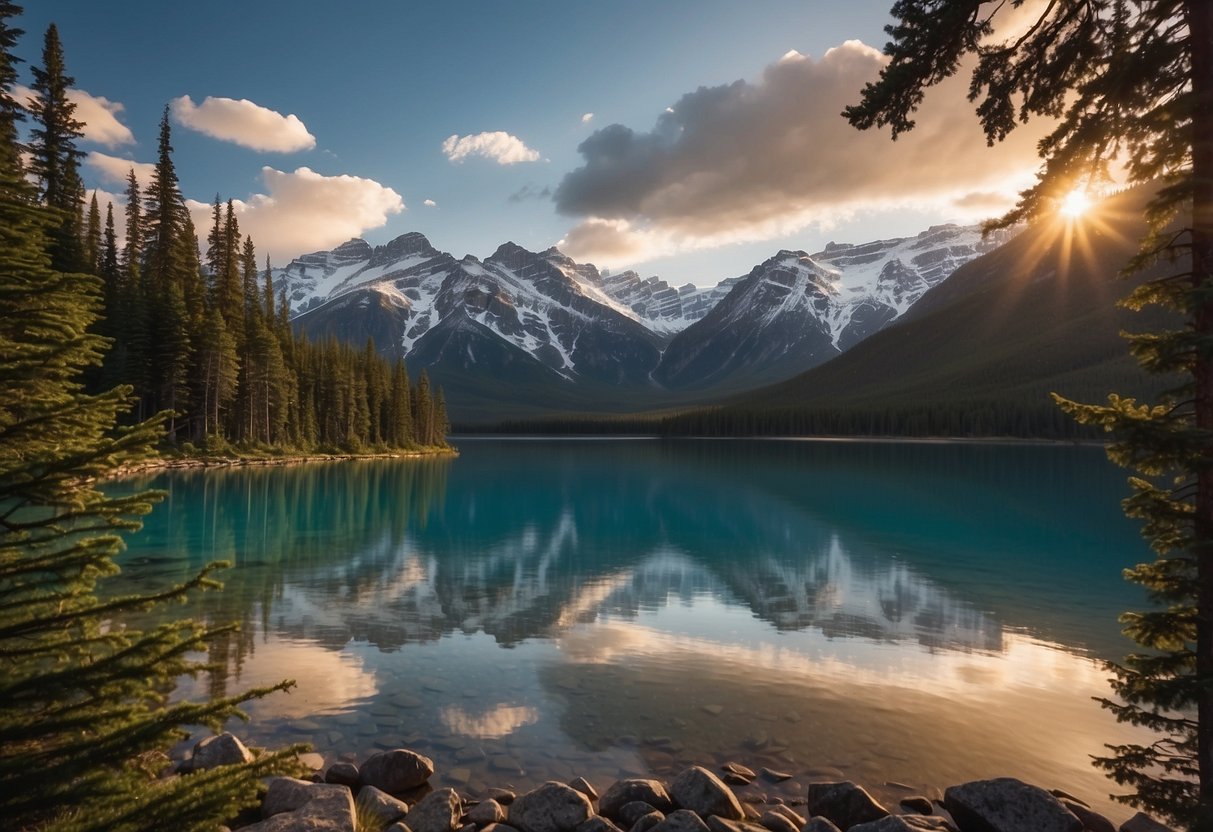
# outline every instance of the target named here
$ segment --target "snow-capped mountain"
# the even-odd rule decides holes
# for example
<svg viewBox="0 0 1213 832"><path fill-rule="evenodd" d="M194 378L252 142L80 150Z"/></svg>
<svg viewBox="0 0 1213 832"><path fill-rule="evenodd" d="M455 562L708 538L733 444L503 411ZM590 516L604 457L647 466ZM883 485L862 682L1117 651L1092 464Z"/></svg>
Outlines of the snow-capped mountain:
<svg viewBox="0 0 1213 832"><path fill-rule="evenodd" d="M413 366L482 374L502 380L590 380L616 384L644 384L659 359L661 339L564 264L558 252L535 254L508 242L483 262L469 255L460 260L432 248L424 236L412 232L374 249L361 240L351 240L334 250L300 257L280 272L294 308L302 311L295 319L297 327L315 335L333 335L357 342L371 336L382 351L405 356Z"/></svg>
<svg viewBox="0 0 1213 832"><path fill-rule="evenodd" d="M816 254L784 250L757 266L701 319L672 339L654 376L662 385L673 388L704 387L742 381L749 385L776 381L825 362L897 319L922 295L964 263L997 246L1001 240L983 239L979 228L947 225L934 227L914 237L884 240L858 245L832 243Z"/></svg>
<svg viewBox="0 0 1213 832"><path fill-rule="evenodd" d="M275 281L287 291L299 328L315 336L333 335L360 345L370 336L383 353L404 356L412 368L471 381L530 382L573 388L584 382L636 390L735 388L778 380L818 365L897 319L925 292L965 262L996 246L975 228L941 225L915 237L854 245L830 243L822 252L781 251L742 277L728 279L711 288L674 287L657 277L643 278L635 272L603 273L592 265L575 262L555 248L535 253L508 242L484 260L469 255L459 259L435 249L423 235L409 232L378 248L356 238L332 250L304 255L276 273Z"/></svg>

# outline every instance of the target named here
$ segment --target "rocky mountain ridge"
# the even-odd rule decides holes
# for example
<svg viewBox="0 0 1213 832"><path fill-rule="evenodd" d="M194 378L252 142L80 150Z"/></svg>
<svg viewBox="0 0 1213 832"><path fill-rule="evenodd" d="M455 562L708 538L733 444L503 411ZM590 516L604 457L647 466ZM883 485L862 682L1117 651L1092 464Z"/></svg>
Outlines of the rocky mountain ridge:
<svg viewBox="0 0 1213 832"><path fill-rule="evenodd" d="M856 245L830 243L822 252L781 251L743 276L727 279L713 287L672 286L655 276L644 278L634 271L611 273L574 261L555 248L533 253L509 241L484 260L468 255L460 259L434 248L424 236L412 231L378 247L356 238L333 249L302 256L276 272L275 281L288 294L298 328L315 336L333 335L359 344L372 337L381 352L405 357L412 368L472 382L477 378L516 385L596 385L644 392L736 390L786 378L828 360L901 316L916 300L962 264L997 246L1000 240L984 240L976 227L937 226L919 235Z"/></svg>

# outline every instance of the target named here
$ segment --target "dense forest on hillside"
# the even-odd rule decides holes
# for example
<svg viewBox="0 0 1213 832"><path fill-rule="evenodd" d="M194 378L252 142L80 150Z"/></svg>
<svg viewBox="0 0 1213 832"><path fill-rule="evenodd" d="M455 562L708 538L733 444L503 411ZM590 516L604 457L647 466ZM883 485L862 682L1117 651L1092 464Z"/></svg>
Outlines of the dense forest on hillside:
<svg viewBox="0 0 1213 832"><path fill-rule="evenodd" d="M197 234L181 192L174 164L167 106L160 124L157 159L151 181L141 188L133 167L127 181L122 240L115 230L113 203L100 207L95 191L89 200L79 173L85 124L75 118L75 106L67 95L76 80L67 74L58 32L53 25L46 31L41 66L33 68L27 172L33 187L32 199L53 217L48 253L55 270L99 277L101 290L99 332L112 342L102 364L89 375L86 385L95 392L129 384L137 400L134 416L139 419L168 410L166 442L188 453L262 449L363 451L444 446L448 424L442 391L433 389L425 373L412 385L403 362L387 363L369 342L363 351L331 339L317 344L293 332L286 297L275 290L268 257L261 272L253 239L241 234L235 205L216 196L205 256L200 253ZM6 99L15 122L26 115L18 101Z"/></svg>

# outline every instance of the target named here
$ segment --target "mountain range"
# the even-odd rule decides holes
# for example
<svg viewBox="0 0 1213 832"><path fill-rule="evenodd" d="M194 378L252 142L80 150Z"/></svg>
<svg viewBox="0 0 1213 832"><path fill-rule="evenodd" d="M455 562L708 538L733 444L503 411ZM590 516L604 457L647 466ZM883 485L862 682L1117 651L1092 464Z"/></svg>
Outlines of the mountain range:
<svg viewBox="0 0 1213 832"><path fill-rule="evenodd" d="M944 225L914 236L855 245L831 243L821 252L781 251L744 274L703 289L690 284L678 287L631 271L611 273L574 261L555 248L535 253L507 241L486 259L440 252L421 233L407 233L377 248L360 239L298 258L273 275L290 299L296 327L315 338L333 336L359 344L371 338L381 353L406 359L412 373L424 368L446 391L448 406L456 421L553 411L621 411L702 401L776 382L828 361L903 316L917 300L963 264L997 247L1001 239L983 239L978 228Z"/></svg>

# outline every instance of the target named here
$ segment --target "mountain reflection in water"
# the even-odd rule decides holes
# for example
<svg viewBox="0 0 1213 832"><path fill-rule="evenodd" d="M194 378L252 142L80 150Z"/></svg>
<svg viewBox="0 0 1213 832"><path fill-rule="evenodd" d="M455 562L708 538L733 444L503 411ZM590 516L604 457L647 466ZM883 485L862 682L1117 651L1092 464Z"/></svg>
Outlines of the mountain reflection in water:
<svg viewBox="0 0 1213 832"><path fill-rule="evenodd" d="M204 683L216 694L293 675L301 684L290 696L253 704L250 732L259 742L308 739L331 757L405 741L457 770L463 788L576 774L665 773L715 754L800 771L842 772L878 787L889 779L934 786L969 777L1016 773L1088 790L1084 797L1101 805L1109 787L1086 761L1104 743L1129 736L1088 699L1106 692L1105 674L1091 658L1124 653L1115 615L1142 602L1119 571L1149 554L1117 507L1124 481L1095 448L770 441L463 441L458 460L382 461L165 474L149 482L171 494L131 543L125 579L143 586L181 577L211 559L235 561L222 592L203 594L186 611L214 622L241 621L241 632L214 646L211 657L222 669Z"/></svg>

